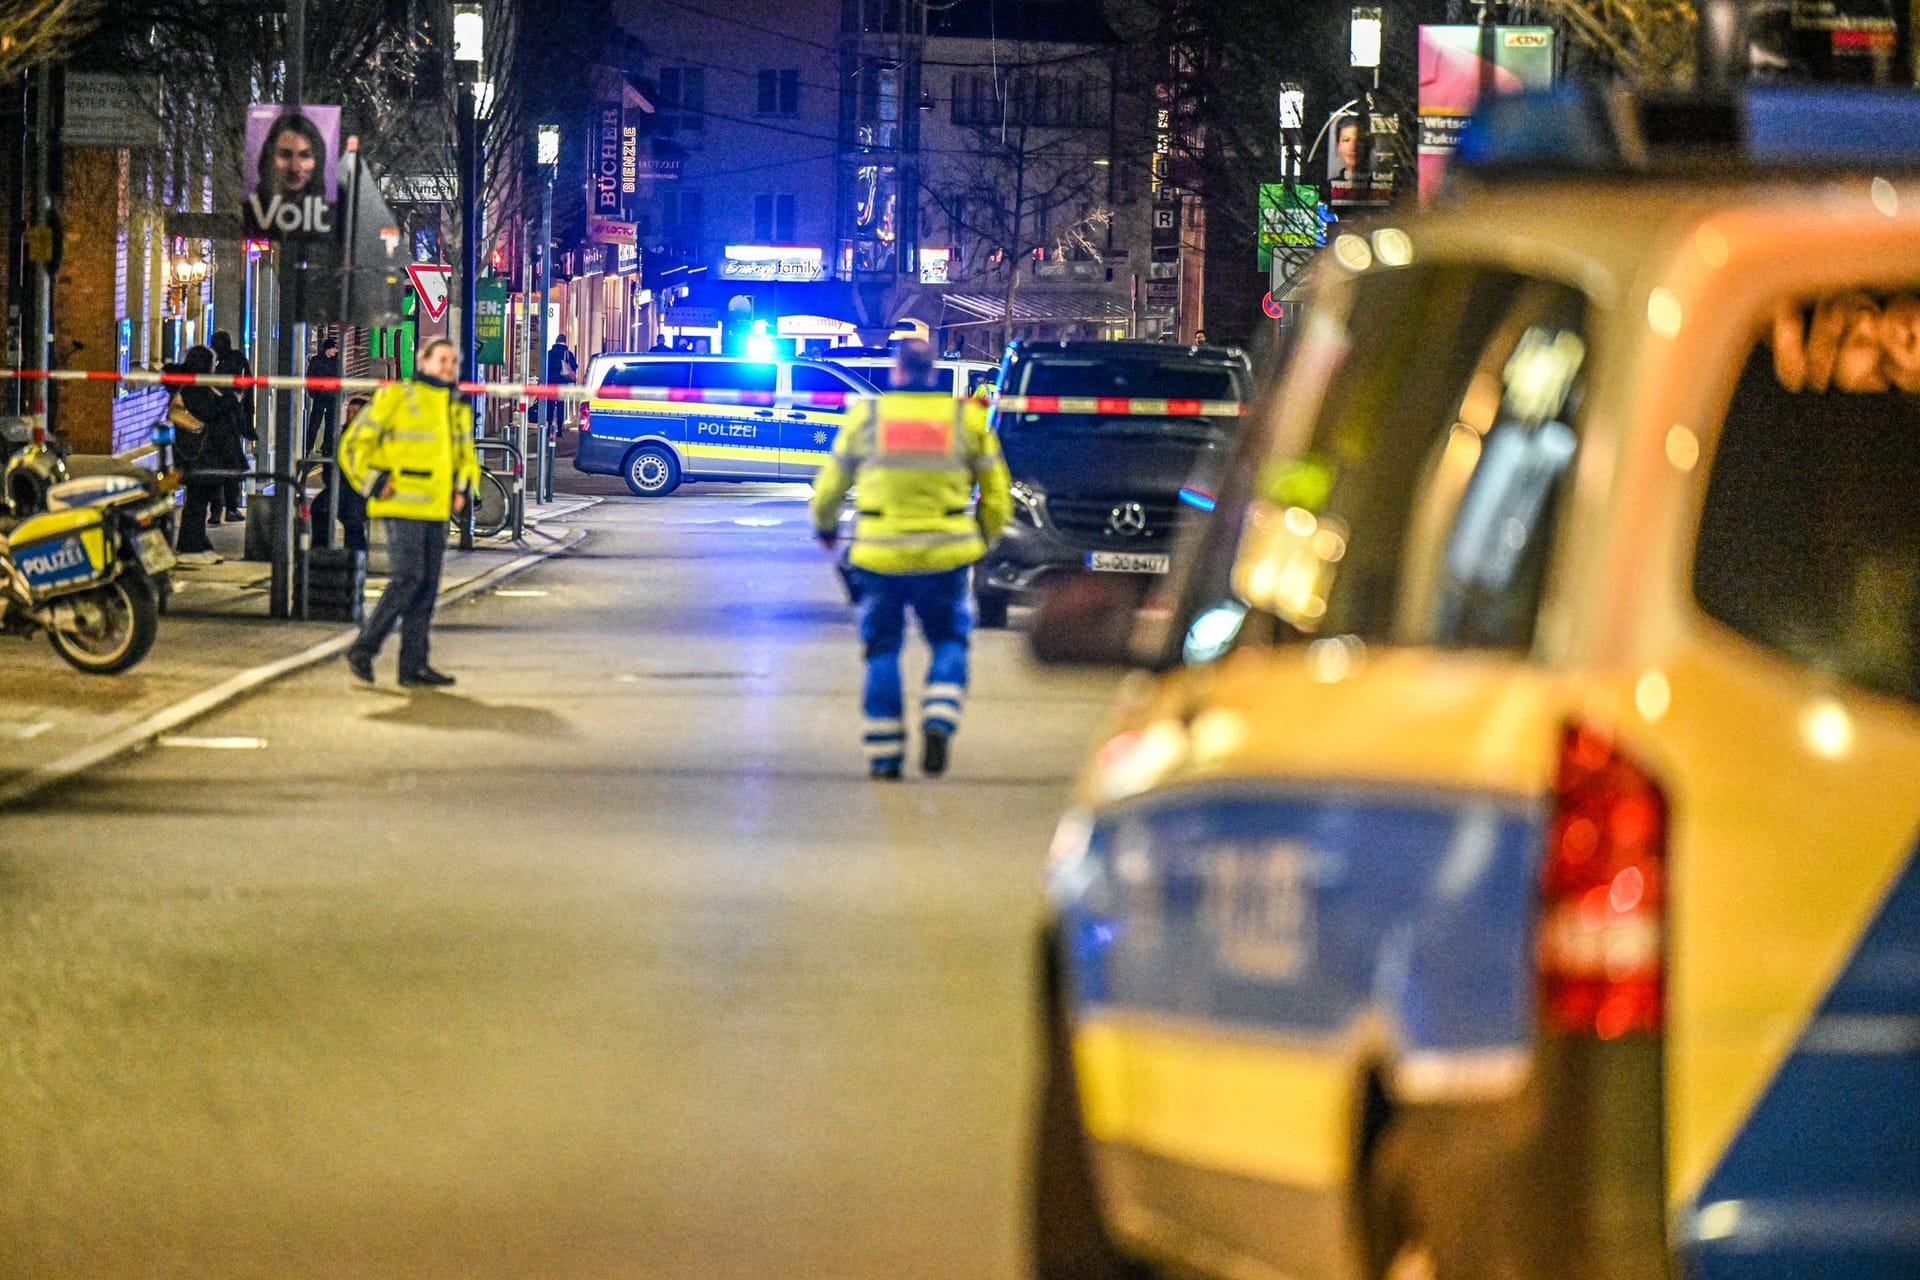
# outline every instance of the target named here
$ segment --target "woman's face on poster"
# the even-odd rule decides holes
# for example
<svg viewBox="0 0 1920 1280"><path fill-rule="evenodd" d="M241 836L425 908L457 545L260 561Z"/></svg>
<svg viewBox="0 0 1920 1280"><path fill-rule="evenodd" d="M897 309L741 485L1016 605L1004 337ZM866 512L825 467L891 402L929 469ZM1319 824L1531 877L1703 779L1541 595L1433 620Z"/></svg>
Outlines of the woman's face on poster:
<svg viewBox="0 0 1920 1280"><path fill-rule="evenodd" d="M272 140L272 163L277 184L284 192L297 193L305 191L314 178L317 160L312 143L297 130L286 129L280 132Z"/></svg>
<svg viewBox="0 0 1920 1280"><path fill-rule="evenodd" d="M1359 127L1357 121L1347 121L1338 126L1337 137L1337 150L1342 166L1347 173L1352 174L1358 171L1360 162L1359 155Z"/></svg>

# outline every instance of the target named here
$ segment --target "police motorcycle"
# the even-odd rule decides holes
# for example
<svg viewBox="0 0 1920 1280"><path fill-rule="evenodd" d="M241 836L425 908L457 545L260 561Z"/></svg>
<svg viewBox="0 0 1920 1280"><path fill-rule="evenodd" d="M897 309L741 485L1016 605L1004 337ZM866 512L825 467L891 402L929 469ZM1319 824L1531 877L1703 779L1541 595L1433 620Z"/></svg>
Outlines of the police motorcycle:
<svg viewBox="0 0 1920 1280"><path fill-rule="evenodd" d="M54 449L57 466L47 468L48 484L12 484L19 475L11 455L5 465L8 483L0 499L0 633L25 638L44 631L60 656L76 669L91 674L116 674L138 664L152 648L170 581L174 511L170 481L137 473L107 473L67 478L66 463Z"/></svg>
<svg viewBox="0 0 1920 1280"><path fill-rule="evenodd" d="M48 489L69 478L65 456L57 444L47 441L29 419L20 417L0 417L0 509L17 517L46 509Z"/></svg>

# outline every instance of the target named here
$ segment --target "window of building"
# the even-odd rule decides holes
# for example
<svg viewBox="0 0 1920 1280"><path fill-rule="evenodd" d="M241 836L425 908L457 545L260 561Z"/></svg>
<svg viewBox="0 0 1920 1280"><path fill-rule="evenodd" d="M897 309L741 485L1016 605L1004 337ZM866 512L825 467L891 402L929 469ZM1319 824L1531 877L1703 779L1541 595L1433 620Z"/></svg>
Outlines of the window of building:
<svg viewBox="0 0 1920 1280"><path fill-rule="evenodd" d="M961 72L952 77L951 119L954 124L988 128L1006 123L1052 128L1081 128L1104 124L1104 106L1093 82L1083 75L1040 76L1024 73Z"/></svg>
<svg viewBox="0 0 1920 1280"><path fill-rule="evenodd" d="M660 69L658 80L662 108L657 117L657 127L664 133L704 130L704 68L692 66L665 66Z"/></svg>
<svg viewBox="0 0 1920 1280"><path fill-rule="evenodd" d="M757 75L757 114L764 116L794 117L798 115L799 73L797 69L762 69Z"/></svg>
<svg viewBox="0 0 1920 1280"><path fill-rule="evenodd" d="M797 197L787 194L763 194L755 197L753 238L759 243L790 243L794 241Z"/></svg>
<svg viewBox="0 0 1920 1280"><path fill-rule="evenodd" d="M663 194L662 201L663 234L670 243L679 248L695 249L703 238L703 198L700 192L682 190Z"/></svg>

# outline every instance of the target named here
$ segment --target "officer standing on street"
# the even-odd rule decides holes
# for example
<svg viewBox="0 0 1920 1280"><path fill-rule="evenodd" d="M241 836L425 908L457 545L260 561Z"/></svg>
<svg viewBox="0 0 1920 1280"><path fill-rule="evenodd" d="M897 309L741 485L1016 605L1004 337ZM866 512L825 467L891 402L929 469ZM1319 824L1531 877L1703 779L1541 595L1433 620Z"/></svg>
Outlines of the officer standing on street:
<svg viewBox="0 0 1920 1280"><path fill-rule="evenodd" d="M816 480L811 509L817 537L830 551L835 547L841 503L858 480L855 533L849 557L862 608L861 632L866 658L864 740L872 778L899 779L906 745L900 658L907 609L910 605L934 654L922 698L923 771L931 777L943 773L963 709L968 685L968 639L972 625L970 569L1005 525L1011 513L1009 473L980 401L956 399L936 386L934 351L922 340L902 343L891 376L892 389L839 433L831 456Z"/></svg>
<svg viewBox="0 0 1920 1280"><path fill-rule="evenodd" d="M368 407L343 432L339 456L343 479L367 498L367 516L384 521L391 572L389 583L346 658L354 677L372 683L374 658L396 623L402 630L399 683L408 687L446 687L456 681L429 664L429 629L438 594L449 521L462 510L482 478L474 448L472 406L457 392L457 358L452 342L436 337L417 356L414 380L381 387Z"/></svg>

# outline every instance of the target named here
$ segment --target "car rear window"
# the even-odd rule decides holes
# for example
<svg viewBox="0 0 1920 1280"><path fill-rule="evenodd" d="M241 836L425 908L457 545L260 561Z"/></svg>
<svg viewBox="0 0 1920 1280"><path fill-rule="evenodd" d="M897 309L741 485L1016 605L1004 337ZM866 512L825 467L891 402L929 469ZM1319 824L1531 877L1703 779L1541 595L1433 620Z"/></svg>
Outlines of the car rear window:
<svg viewBox="0 0 1920 1280"><path fill-rule="evenodd" d="M1913 352L1920 298L1872 299L1855 295L1788 311L1748 360L1736 387L1714 456L1699 528L1693 575L1693 594L1704 612L1750 640L1812 669L1884 694L1920 703L1920 393L1920 370L1902 367L1902 354Z"/></svg>
<svg viewBox="0 0 1920 1280"><path fill-rule="evenodd" d="M685 388L688 384L688 361L643 361L633 363L613 365L600 385L622 387Z"/></svg>
<svg viewBox="0 0 1920 1280"><path fill-rule="evenodd" d="M1564 284L1468 264L1432 264L1378 273L1355 282L1344 309L1330 303L1312 318L1295 351L1279 400L1258 418L1224 484L1201 544L1168 588L1175 595L1185 661L1209 662L1233 646L1287 642L1313 631L1410 646L1523 651L1531 647L1555 539L1560 501L1577 454L1580 402L1587 377L1587 305L1582 293Z"/></svg>
<svg viewBox="0 0 1920 1280"><path fill-rule="evenodd" d="M1229 365L1171 358L1139 357L1050 357L1029 359L1021 369L1019 394L1034 396L1092 397L1122 397L1162 399L1241 400L1245 395L1238 371Z"/></svg>

